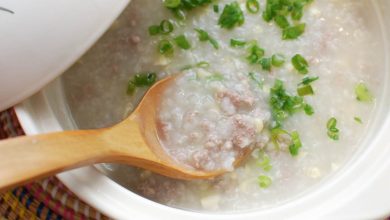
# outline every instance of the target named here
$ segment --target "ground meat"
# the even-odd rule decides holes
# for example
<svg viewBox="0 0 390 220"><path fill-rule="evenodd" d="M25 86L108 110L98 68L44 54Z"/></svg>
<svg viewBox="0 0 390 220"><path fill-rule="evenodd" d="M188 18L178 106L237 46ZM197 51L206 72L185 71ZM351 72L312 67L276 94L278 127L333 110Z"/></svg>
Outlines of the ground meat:
<svg viewBox="0 0 390 220"><path fill-rule="evenodd" d="M232 137L233 144L235 147L244 148L250 145L255 142L256 127L255 126L252 120L252 118L244 115L238 115L240 114L233 116L234 126Z"/></svg>
<svg viewBox="0 0 390 220"><path fill-rule="evenodd" d="M225 102L226 104L226 99L230 101L230 102L236 109L248 107L254 106L253 105L255 101L254 97L248 92L241 94L235 91L225 90L224 91L218 92L216 95L216 100L220 103Z"/></svg>

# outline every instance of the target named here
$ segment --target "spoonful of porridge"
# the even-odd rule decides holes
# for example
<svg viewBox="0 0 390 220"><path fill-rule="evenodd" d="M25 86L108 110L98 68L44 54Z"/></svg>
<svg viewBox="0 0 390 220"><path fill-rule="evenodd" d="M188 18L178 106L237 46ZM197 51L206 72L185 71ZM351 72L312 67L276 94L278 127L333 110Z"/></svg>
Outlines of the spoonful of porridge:
<svg viewBox="0 0 390 220"><path fill-rule="evenodd" d="M150 170L159 174L179 179L199 179L210 178L225 173L241 162L251 151L246 133L253 128L247 126L244 117L233 116L231 121L222 125L226 127L233 126L239 129L239 133L232 137L238 140L226 140L213 133L210 120L204 119L200 120L199 112L187 112L186 119L196 127L201 127L203 132L211 132L216 137L209 141L200 149L196 146L204 134L195 130L189 135L193 140L181 140L189 138L180 133L192 128L185 128L176 135L172 133L179 119L182 109L172 106L172 100L165 98L172 95L182 77L169 77L160 81L150 88L138 106L130 116L118 124L112 127L92 130L84 130L68 131L39 135L14 138L0 142L0 189L7 189L37 179L82 166L100 163L122 163ZM219 99L223 100L229 94L220 94ZM231 131L221 131L229 135Z"/></svg>

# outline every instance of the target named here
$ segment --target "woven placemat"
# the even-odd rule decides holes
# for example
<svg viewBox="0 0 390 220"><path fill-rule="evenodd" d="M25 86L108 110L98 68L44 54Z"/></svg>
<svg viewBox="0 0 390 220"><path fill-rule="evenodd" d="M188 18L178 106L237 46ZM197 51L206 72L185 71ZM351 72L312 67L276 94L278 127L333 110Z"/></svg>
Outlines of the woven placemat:
<svg viewBox="0 0 390 220"><path fill-rule="evenodd" d="M0 220L33 219L55 220L64 219L76 220L87 219L109 219L93 208L89 206L78 198L64 185L55 177L51 177L46 179L19 187L7 192L0 193ZM13 108L0 113L0 139L4 139L17 136L24 135L24 132L20 125Z"/></svg>

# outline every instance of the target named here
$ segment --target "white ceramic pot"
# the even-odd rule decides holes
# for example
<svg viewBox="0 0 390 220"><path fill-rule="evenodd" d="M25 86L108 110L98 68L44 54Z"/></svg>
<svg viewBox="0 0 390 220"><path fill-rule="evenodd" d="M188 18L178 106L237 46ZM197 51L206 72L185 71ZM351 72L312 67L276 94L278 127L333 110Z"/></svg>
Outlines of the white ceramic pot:
<svg viewBox="0 0 390 220"><path fill-rule="evenodd" d="M227 214L205 214L177 209L158 204L137 195L117 184L105 176L94 167L87 167L57 175L76 195L105 214L115 219L184 219L188 220L197 219L325 219L365 219L382 218L390 214L390 99L385 96L390 93L389 44L385 43L385 48L387 52L385 58L386 62L383 95L378 100L378 108L377 113L365 138L360 148L343 168L318 186L313 188L294 200L273 208L260 210ZM23 103L16 108L18 116L27 134L35 134L72 128L64 101L60 83L55 81L38 94ZM390 42L390 0L373 0L382 22L383 38L386 42Z"/></svg>

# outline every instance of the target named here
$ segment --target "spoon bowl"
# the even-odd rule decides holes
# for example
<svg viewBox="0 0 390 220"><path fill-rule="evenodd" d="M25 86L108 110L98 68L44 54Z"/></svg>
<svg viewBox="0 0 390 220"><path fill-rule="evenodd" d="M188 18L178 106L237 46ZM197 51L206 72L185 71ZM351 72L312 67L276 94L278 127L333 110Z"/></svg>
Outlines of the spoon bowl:
<svg viewBox="0 0 390 220"><path fill-rule="evenodd" d="M226 170L201 171L179 163L169 156L163 148L158 135L157 111L163 93L175 80L177 76L172 76L160 81L150 88L133 113L123 121L112 127L92 130L84 130L68 131L32 136L18 137L0 142L0 191L37 179L82 166L100 163L121 163L147 169L159 174L178 179L202 179L214 177L223 174ZM235 165L242 161L251 151L245 151L236 160Z"/></svg>

